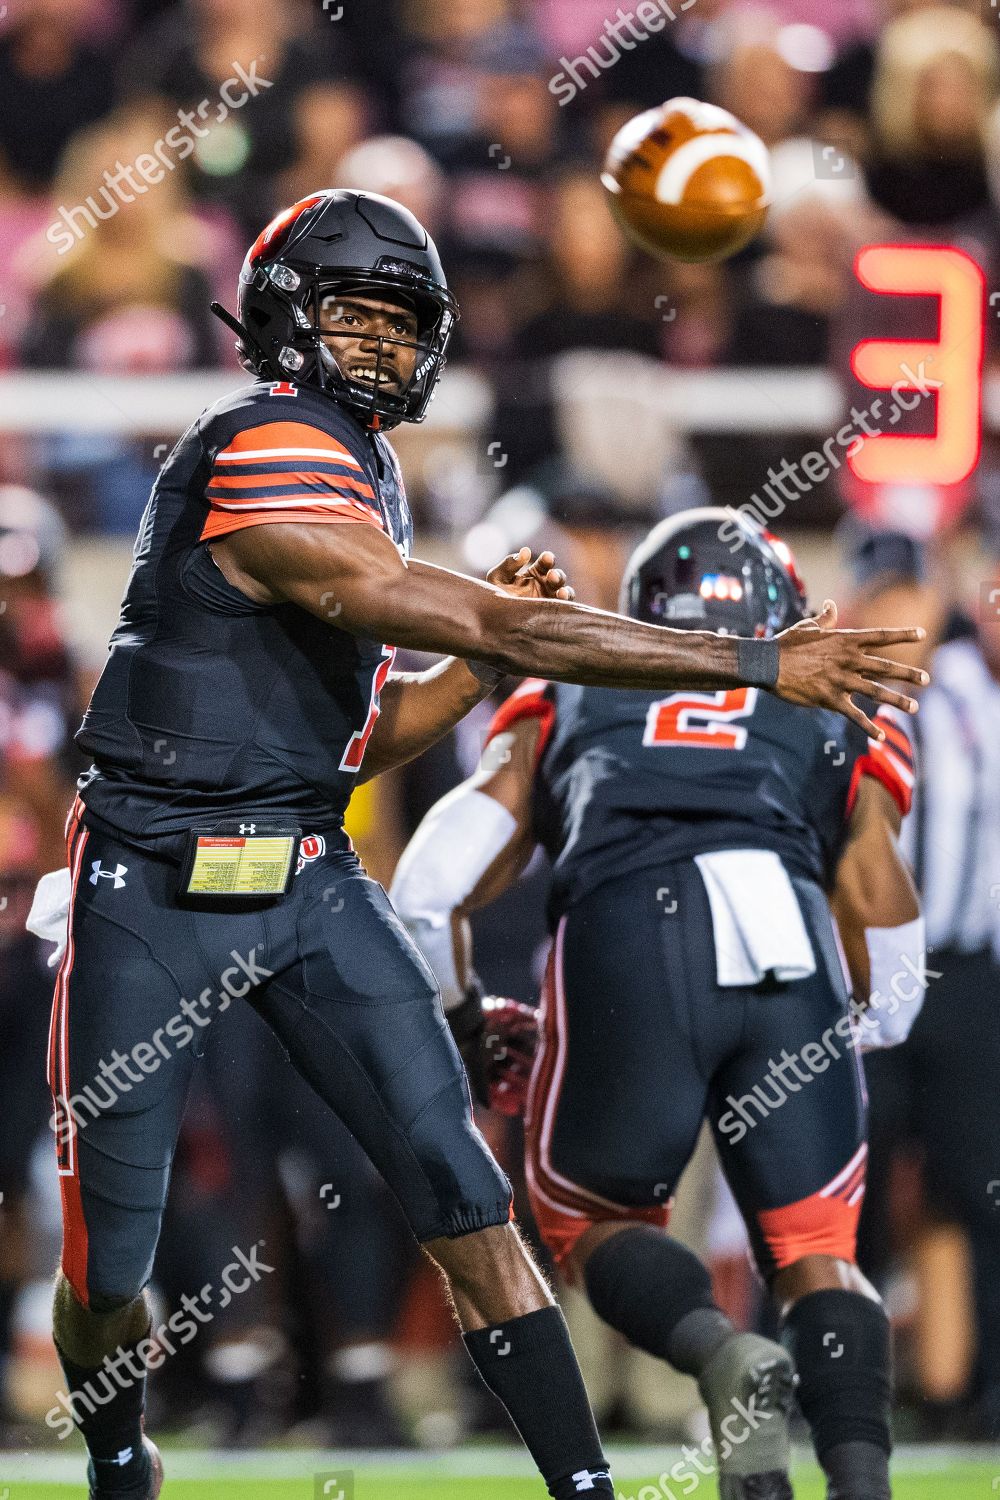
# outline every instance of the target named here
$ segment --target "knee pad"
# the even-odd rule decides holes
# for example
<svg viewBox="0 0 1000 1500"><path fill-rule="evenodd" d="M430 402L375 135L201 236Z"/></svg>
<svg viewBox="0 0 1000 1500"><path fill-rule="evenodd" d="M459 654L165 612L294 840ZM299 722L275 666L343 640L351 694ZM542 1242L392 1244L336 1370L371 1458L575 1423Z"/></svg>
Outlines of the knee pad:
<svg viewBox="0 0 1000 1500"><path fill-rule="evenodd" d="M815 1447L821 1462L829 1450L843 1443L869 1443L891 1453L890 1411L891 1395L890 1326L882 1305L857 1292L837 1289L813 1292L792 1305L781 1338L793 1356L800 1379L799 1403L813 1433Z"/></svg>
<svg viewBox="0 0 1000 1500"><path fill-rule="evenodd" d="M634 1346L684 1369L682 1352L675 1347L674 1333L689 1314L699 1309L716 1312L708 1271L691 1251L656 1228L638 1225L619 1232L600 1244L587 1261L584 1272L585 1286L594 1309L603 1320L622 1333Z"/></svg>

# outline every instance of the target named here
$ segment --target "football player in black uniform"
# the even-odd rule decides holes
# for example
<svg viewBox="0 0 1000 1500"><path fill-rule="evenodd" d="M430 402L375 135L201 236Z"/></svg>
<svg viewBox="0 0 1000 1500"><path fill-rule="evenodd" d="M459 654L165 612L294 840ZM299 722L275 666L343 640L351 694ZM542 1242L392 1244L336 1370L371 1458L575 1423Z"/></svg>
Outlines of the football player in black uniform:
<svg viewBox="0 0 1000 1500"><path fill-rule="evenodd" d="M156 482L140 527L119 625L77 741L94 759L69 822L70 923L54 1001L50 1050L64 1216L64 1251L55 1304L55 1336L89 1453L92 1495L154 1495L162 1482L158 1455L142 1433L143 1355L152 1349L146 1295L196 1038L216 1006L242 994L272 1025L298 1069L347 1124L398 1197L415 1234L447 1276L470 1353L488 1385L506 1405L556 1498L612 1486L562 1318L511 1222L510 1187L473 1124L467 1081L430 973L378 887L364 875L342 826L354 782L412 758L443 735L507 672L659 691L688 686L727 692L770 686L787 699L835 708L878 735L852 693L912 708L912 700L872 678L922 679L877 654L914 631L833 632L804 621L775 642L690 634L576 606L551 558L510 558L485 583L410 559L411 525L400 470L384 430L426 415L457 313L432 241L410 212L377 195L324 189L278 215L249 250L240 276L238 318L221 311L255 380L205 412L180 439ZM390 675L395 646L445 653L450 659L420 675Z"/></svg>
<svg viewBox="0 0 1000 1500"><path fill-rule="evenodd" d="M701 692L618 692L528 680L498 710L478 774L431 809L400 862L390 896L437 975L456 1035L475 1058L484 1033L483 1002L472 966L467 913L497 897L540 843L551 860L553 947L543 994L543 1033L527 1096L528 1182L539 1230L569 1277L585 1287L597 1312L635 1344L698 1378L713 1423L724 1500L787 1498L787 1414L796 1366L801 1400L834 1500L883 1500L889 1493L889 1326L879 1300L855 1263L855 1238L866 1173L865 1113L856 1047L901 1041L918 1010L924 987L923 920L895 839L914 779L909 741L893 709L875 711L886 738L872 743L857 726L822 709L804 712L752 687ZM735 524L724 510L703 509L661 523L632 558L623 583L621 605L638 621L769 637L806 616L804 594L785 544L745 523L737 550L719 540ZM750 1234L755 1257L783 1319L785 1348L734 1329L712 1301L708 1276L695 1256L665 1234L671 1196L707 1117ZM830 902L835 908L856 994L873 1008L851 1011ZM735 1401L771 1418L739 1431Z"/></svg>

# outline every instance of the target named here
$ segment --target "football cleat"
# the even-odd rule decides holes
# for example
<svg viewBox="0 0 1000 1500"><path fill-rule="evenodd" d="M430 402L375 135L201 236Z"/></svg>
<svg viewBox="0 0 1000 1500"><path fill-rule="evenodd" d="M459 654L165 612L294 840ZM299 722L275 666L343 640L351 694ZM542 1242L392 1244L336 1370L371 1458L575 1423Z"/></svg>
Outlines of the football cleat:
<svg viewBox="0 0 1000 1500"><path fill-rule="evenodd" d="M161 1455L157 1447L149 1437L143 1436L143 1449L148 1459L149 1467L148 1477L142 1487L137 1486L124 1490L100 1490L91 1483L89 1494L91 1500L158 1500L164 1481L164 1469ZM92 1480L93 1474L93 1465L89 1470Z"/></svg>
<svg viewBox="0 0 1000 1500"><path fill-rule="evenodd" d="M698 1384L709 1413L718 1466L720 1500L792 1500L793 1494L788 1475L790 1456L790 1418L797 1379L791 1357L781 1345L755 1334L740 1333L727 1340L711 1359Z"/></svg>

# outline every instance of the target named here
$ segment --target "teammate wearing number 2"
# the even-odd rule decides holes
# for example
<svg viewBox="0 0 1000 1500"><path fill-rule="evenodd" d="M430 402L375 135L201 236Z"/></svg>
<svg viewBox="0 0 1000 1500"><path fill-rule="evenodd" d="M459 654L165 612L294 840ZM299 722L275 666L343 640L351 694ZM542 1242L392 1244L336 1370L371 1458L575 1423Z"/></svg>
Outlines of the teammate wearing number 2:
<svg viewBox="0 0 1000 1500"><path fill-rule="evenodd" d="M724 1500L786 1500L788 1419L794 1375L833 1500L884 1500L889 1494L889 1327L878 1297L855 1265L855 1237L865 1179L865 1113L857 1047L890 1045L904 1037L923 997L923 923L895 838L914 782L911 746L895 709L875 711L886 738L874 743L854 724L819 708L804 712L752 687L709 692L615 692L528 680L496 713L478 774L432 809L403 856L390 895L438 977L456 1036L473 1057L504 1006L491 1000L485 1020L471 959L467 913L497 897L540 843L551 858L553 947L544 988L541 1037L527 1098L528 1183L539 1230L568 1276L585 1287L598 1313L636 1345L697 1377L713 1422ZM719 536L732 534L730 513L704 508L660 524L633 556L623 582L621 608L638 621L766 638L807 617L804 592L785 544L745 523L735 553ZM784 1346L736 1331L712 1301L707 1273L693 1255L666 1235L669 1201L706 1117L748 1228L756 1261L782 1316ZM520 1007L510 1014L511 1045L500 1073L524 1055L525 1018ZM750 1409L769 1417L741 1430L732 1413ZM841 950L847 955L854 994L870 1008L850 1006Z"/></svg>

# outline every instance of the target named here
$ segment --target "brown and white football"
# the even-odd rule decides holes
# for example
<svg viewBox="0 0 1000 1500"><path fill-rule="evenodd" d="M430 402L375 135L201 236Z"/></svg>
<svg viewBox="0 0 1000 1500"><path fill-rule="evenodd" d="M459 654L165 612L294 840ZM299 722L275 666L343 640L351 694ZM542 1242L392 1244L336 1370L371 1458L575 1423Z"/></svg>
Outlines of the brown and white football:
<svg viewBox="0 0 1000 1500"><path fill-rule="evenodd" d="M601 177L613 212L627 233L653 255L693 262L721 261L744 247L763 227L769 202L770 176L768 151L762 140L724 109L689 98L676 98L633 119L617 133L609 149Z"/></svg>

